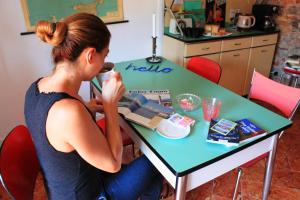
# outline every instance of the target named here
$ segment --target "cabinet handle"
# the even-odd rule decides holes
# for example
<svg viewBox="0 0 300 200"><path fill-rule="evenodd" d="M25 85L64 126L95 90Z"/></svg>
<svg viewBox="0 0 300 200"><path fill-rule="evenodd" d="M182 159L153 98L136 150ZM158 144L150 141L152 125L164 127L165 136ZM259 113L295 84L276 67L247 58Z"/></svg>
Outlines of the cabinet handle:
<svg viewBox="0 0 300 200"><path fill-rule="evenodd" d="M236 43L233 45L237 46L241 45L241 43Z"/></svg>
<svg viewBox="0 0 300 200"><path fill-rule="evenodd" d="M211 48L209 47L205 48L202 48L202 50L209 50Z"/></svg>
<svg viewBox="0 0 300 200"><path fill-rule="evenodd" d="M266 50L261 50L261 53L265 53L269 51Z"/></svg>
<svg viewBox="0 0 300 200"><path fill-rule="evenodd" d="M263 42L265 42L270 41L268 39L264 39Z"/></svg>
<svg viewBox="0 0 300 200"><path fill-rule="evenodd" d="M239 55L241 54L235 54L232 56L237 57L241 56Z"/></svg>

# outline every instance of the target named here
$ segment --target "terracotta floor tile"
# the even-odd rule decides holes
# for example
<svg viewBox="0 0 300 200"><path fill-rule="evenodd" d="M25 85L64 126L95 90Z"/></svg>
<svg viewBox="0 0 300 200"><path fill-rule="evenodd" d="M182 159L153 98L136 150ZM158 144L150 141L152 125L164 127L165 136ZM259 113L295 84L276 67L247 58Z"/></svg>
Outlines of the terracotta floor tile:
<svg viewBox="0 0 300 200"><path fill-rule="evenodd" d="M215 180L215 184L213 190L213 194L216 195L230 198L231 197L233 196L234 188L235 188L235 184L237 176L237 170L233 170L221 176L216 179Z"/></svg>
<svg viewBox="0 0 300 200"><path fill-rule="evenodd" d="M254 181L258 181L256 180L262 181L264 177L265 170L264 165L265 167L265 160L262 160L260 161L254 165L250 167L245 168L241 168L243 169L242 179L244 180Z"/></svg>
<svg viewBox="0 0 300 200"><path fill-rule="evenodd" d="M300 190L298 189L291 188L287 187L283 187L273 186L271 189L269 196L269 200L299 200L300 198Z"/></svg>
<svg viewBox="0 0 300 200"><path fill-rule="evenodd" d="M209 200L211 197L213 190L213 185L212 181L192 190L187 193L186 198L188 200Z"/></svg>
<svg viewBox="0 0 300 200"><path fill-rule="evenodd" d="M222 196L214 194L213 195L211 199L212 200L231 200L232 198Z"/></svg>
<svg viewBox="0 0 300 200"><path fill-rule="evenodd" d="M282 170L278 170L273 172L272 183L273 185L285 187L289 185L289 183L291 180L292 173L289 171Z"/></svg>
<svg viewBox="0 0 300 200"><path fill-rule="evenodd" d="M288 182L286 186L297 189L300 189L300 171L296 171L298 172L291 172L289 177Z"/></svg>
<svg viewBox="0 0 300 200"><path fill-rule="evenodd" d="M241 183L241 193L243 197L243 200L260 200L262 196L262 189L263 183L260 181L250 181L246 179L243 179Z"/></svg>

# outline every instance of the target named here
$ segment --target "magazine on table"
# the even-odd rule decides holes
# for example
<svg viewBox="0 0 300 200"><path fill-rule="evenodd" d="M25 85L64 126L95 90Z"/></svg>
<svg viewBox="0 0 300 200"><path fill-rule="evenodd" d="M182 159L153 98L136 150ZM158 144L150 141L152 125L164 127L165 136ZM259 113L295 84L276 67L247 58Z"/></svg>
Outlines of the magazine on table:
<svg viewBox="0 0 300 200"><path fill-rule="evenodd" d="M141 94L149 100L151 100L166 107L172 107L172 101L170 93L170 90L129 90L128 92L129 94L136 93Z"/></svg>
<svg viewBox="0 0 300 200"><path fill-rule="evenodd" d="M267 131L263 129L248 119L242 119L235 122L229 123L232 121L228 120L227 119L224 123L224 119L220 119L218 120L212 120L210 124L210 127L208 132L206 141L212 143L223 144L229 146L236 146L243 143L254 140L267 134ZM225 129L223 125L226 124Z"/></svg>
<svg viewBox="0 0 300 200"><path fill-rule="evenodd" d="M222 120L211 120L210 126L209 129L206 140L207 142L212 143L222 144L228 146L236 146L238 145L240 140L240 136L236 128L237 123L233 122L231 123L231 127L229 128L227 127L223 129L226 131L220 131L215 127L220 127L220 124L223 124L225 119L220 119ZM230 120L226 120L226 124L228 121ZM226 132L226 134L223 133Z"/></svg>
<svg viewBox="0 0 300 200"><path fill-rule="evenodd" d="M150 129L154 130L158 125L162 119L168 118L174 113L174 109L172 107L172 101L170 96L170 92L167 90L131 90L126 92L123 96L119 102L118 108L118 112L120 113L127 119L143 126Z"/></svg>
<svg viewBox="0 0 300 200"><path fill-rule="evenodd" d="M240 135L240 143L242 143L250 141L263 136L267 134L267 131L263 129L256 124L251 121L248 119L242 119L237 121L238 125L238 127L237 128Z"/></svg>

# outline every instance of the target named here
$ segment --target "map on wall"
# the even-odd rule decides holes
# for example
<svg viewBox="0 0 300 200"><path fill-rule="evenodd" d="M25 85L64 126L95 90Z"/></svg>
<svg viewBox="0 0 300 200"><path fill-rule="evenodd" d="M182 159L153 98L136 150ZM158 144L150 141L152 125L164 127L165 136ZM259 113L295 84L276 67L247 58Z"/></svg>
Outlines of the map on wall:
<svg viewBox="0 0 300 200"><path fill-rule="evenodd" d="M123 20L123 0L20 0L22 5L27 31L34 31L36 23L41 20L45 20L55 22L62 20L65 17L71 14L82 12L92 13L98 16L106 23L114 22Z"/></svg>

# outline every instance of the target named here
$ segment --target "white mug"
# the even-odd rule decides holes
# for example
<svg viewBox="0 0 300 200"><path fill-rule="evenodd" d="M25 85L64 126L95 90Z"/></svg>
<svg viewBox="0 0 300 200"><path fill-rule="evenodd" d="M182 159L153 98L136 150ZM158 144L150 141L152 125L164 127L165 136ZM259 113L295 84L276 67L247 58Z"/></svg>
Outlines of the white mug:
<svg viewBox="0 0 300 200"><path fill-rule="evenodd" d="M110 62L105 62L103 65L103 66L101 70L97 76L96 77L100 85L101 87L102 85L102 83L110 78L115 71L114 72L114 67L115 67L114 63Z"/></svg>

